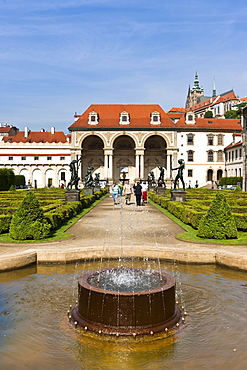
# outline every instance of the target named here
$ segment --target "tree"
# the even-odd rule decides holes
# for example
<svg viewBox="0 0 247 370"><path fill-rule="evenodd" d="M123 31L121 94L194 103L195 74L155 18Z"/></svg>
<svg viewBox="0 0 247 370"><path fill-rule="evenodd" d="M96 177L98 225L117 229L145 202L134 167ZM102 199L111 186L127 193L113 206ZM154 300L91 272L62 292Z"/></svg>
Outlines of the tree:
<svg viewBox="0 0 247 370"><path fill-rule="evenodd" d="M32 239L36 240L45 238L49 236L51 226L44 218L43 210L40 206L38 201L35 195L32 191L28 191L23 200L21 204L14 214L11 221L10 228L10 235L12 239L19 240L23 240Z"/></svg>
<svg viewBox="0 0 247 370"><path fill-rule="evenodd" d="M233 239L237 238L237 230L235 220L231 212L230 207L228 203L226 198L222 192L218 191L208 211L205 216L203 216L200 222L197 234L197 236L204 238L213 239Z"/></svg>
<svg viewBox="0 0 247 370"><path fill-rule="evenodd" d="M247 104L247 102L241 102L243 103L235 104L237 105L233 106L237 108L232 110L226 111L224 115L226 119L239 119L241 118L242 108L244 108Z"/></svg>
<svg viewBox="0 0 247 370"><path fill-rule="evenodd" d="M210 109L209 111L205 112L204 117L205 118L213 118L213 113Z"/></svg>

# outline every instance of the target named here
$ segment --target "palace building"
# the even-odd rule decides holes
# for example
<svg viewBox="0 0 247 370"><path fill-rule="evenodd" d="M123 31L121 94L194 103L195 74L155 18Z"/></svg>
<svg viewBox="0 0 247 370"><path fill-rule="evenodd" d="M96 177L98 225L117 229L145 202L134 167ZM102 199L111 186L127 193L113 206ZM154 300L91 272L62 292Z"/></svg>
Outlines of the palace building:
<svg viewBox="0 0 247 370"><path fill-rule="evenodd" d="M89 166L94 166L94 173L100 173L100 178L109 182L118 181L122 178L122 173L133 182L139 179L146 180L150 171L154 171L156 179L159 175L159 166L164 167L166 184L169 189L172 185L172 180L175 176L173 168L177 167L178 159L183 158L186 164L184 178L187 185L193 186L197 185L204 186L211 185L212 181L217 182L224 175L225 169L224 148L232 142L232 133L242 133L241 120L216 118L209 119L203 118L197 118L194 112L183 109L176 108L166 113L159 105L139 104L93 104L81 115L75 115L75 122L68 128L71 132L71 159L82 157L80 172L82 180Z"/></svg>

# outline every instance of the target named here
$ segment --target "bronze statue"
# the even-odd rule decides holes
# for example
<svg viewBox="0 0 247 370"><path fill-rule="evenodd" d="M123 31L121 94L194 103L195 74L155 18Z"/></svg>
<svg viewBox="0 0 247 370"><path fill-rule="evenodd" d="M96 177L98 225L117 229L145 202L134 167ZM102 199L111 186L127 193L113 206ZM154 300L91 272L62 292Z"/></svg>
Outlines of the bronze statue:
<svg viewBox="0 0 247 370"><path fill-rule="evenodd" d="M158 179L158 187L163 187L163 184L165 188L164 173L164 167L160 166L159 165L160 175Z"/></svg>
<svg viewBox="0 0 247 370"><path fill-rule="evenodd" d="M94 168L94 167L91 166L87 168L87 172L84 179L85 179L84 187L90 188L88 187L93 187L94 183L93 177L92 176L92 172Z"/></svg>
<svg viewBox="0 0 247 370"><path fill-rule="evenodd" d="M94 178L94 185L95 187L99 187L101 185L99 184L100 178L100 173L95 173Z"/></svg>
<svg viewBox="0 0 247 370"><path fill-rule="evenodd" d="M180 166L176 168L172 168L172 170L177 170L178 168L178 172L175 178L174 182L174 186L173 190L176 190L176 188L178 185L178 181L181 180L183 187L184 192L185 190L185 184L183 178L183 171L185 167L185 164L183 159L179 159L178 161L179 165Z"/></svg>
<svg viewBox="0 0 247 370"><path fill-rule="evenodd" d="M154 173L153 171L150 171L148 175L148 186L154 186L156 185Z"/></svg>
<svg viewBox="0 0 247 370"><path fill-rule="evenodd" d="M72 160L72 161L69 166L70 166L71 176L70 180L66 188L67 190L72 189L73 186L75 186L75 189L78 190L78 184L80 177L78 177L78 173L79 163L81 160L81 156L80 158L76 160Z"/></svg>

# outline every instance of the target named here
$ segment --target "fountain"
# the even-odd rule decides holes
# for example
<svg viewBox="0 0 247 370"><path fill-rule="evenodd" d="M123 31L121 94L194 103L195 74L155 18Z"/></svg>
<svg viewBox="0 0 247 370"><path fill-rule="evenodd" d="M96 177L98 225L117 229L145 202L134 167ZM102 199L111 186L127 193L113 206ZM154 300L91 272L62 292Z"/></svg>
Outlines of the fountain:
<svg viewBox="0 0 247 370"><path fill-rule="evenodd" d="M92 331L104 334L134 336L140 334L152 334L160 332L178 323L181 315L175 304L175 280L171 275L152 270L140 268L128 268L121 267L89 272L80 277L78 284L78 305L68 313L75 324Z"/></svg>

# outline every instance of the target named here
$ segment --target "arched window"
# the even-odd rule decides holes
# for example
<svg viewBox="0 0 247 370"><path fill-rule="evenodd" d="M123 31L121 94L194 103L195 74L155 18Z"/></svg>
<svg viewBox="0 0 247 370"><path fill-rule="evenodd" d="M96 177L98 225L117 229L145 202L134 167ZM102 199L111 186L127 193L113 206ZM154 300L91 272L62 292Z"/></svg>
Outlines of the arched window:
<svg viewBox="0 0 247 370"><path fill-rule="evenodd" d="M191 150L189 150L188 153L188 159L187 157L188 162L193 162L194 160L194 152Z"/></svg>
<svg viewBox="0 0 247 370"><path fill-rule="evenodd" d="M211 150L209 151L208 152L208 157L207 161L209 162L213 162L214 160L214 154L212 150Z"/></svg>
<svg viewBox="0 0 247 370"><path fill-rule="evenodd" d="M217 145L224 145L224 139L223 141L224 138L222 134L219 134L217 137Z"/></svg>

